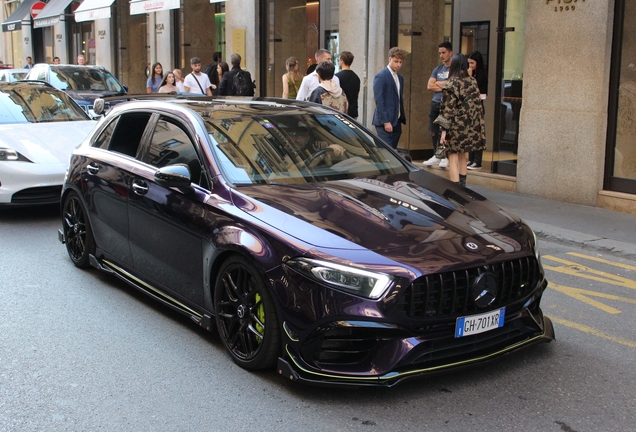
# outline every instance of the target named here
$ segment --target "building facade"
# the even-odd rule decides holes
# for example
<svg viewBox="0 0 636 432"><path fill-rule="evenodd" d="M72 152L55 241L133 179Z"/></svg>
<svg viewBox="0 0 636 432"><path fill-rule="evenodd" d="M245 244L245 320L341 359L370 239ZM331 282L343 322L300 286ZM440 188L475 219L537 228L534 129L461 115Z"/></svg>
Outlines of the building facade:
<svg viewBox="0 0 636 432"><path fill-rule="evenodd" d="M305 68L314 63L313 54L317 48L328 48L335 56L346 49L355 55L352 67L364 83L359 96L359 121L370 126L374 108L372 85L374 75L387 65L387 50L398 45L409 53L402 68L407 120L400 143L416 159L425 159L433 153L427 120L432 94L425 89L432 70L438 63L438 43L450 40L456 52L480 51L486 60L489 83L485 107L488 147L484 153L483 170L471 176L471 182L553 199L636 213L636 70L634 24L636 0L231 0L97 0L71 1L3 0L3 36L0 40L0 60L21 67L26 56L32 56L35 62L49 62L55 55L72 64L78 54L85 54L89 63L102 65L113 72L133 92L143 92L152 63L159 61L166 70L178 67L188 74L190 57L199 56L206 65L217 50L227 62L232 51L242 54L242 66L250 71L257 84L256 95L281 97L285 60L294 55Z"/></svg>

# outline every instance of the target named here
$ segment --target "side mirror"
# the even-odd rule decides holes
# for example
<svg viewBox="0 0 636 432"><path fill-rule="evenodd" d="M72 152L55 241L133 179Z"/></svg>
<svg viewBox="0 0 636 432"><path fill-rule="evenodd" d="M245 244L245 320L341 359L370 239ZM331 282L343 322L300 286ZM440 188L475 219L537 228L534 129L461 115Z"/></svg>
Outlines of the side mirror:
<svg viewBox="0 0 636 432"><path fill-rule="evenodd" d="M98 116L102 115L104 112L105 105L105 101L104 100L100 98L96 98L93 103L93 108L92 110L95 115Z"/></svg>
<svg viewBox="0 0 636 432"><path fill-rule="evenodd" d="M183 164L175 164L163 167L156 171L154 175L155 182L159 185L168 188L174 187L185 193L192 192L190 171L187 165Z"/></svg>

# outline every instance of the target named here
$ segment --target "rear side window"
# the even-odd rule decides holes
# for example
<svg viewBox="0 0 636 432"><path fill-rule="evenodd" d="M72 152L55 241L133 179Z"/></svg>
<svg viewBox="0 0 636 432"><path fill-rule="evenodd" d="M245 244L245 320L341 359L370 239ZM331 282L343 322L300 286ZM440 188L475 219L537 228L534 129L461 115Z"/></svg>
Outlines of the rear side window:
<svg viewBox="0 0 636 432"><path fill-rule="evenodd" d="M151 116L151 113L136 113L132 114L123 114L118 120L108 146L108 150L135 157L148 122ZM107 133L106 129L103 133ZM105 141L108 138L104 137Z"/></svg>
<svg viewBox="0 0 636 432"><path fill-rule="evenodd" d="M176 124L163 118L157 122L145 162L159 168L169 165L176 164L186 164L189 168L192 182L199 185L201 174L201 163L197 155L194 145L184 130Z"/></svg>
<svg viewBox="0 0 636 432"><path fill-rule="evenodd" d="M113 120L102 132L97 138L92 145L92 147L104 149L108 149L114 131L118 121L118 119Z"/></svg>

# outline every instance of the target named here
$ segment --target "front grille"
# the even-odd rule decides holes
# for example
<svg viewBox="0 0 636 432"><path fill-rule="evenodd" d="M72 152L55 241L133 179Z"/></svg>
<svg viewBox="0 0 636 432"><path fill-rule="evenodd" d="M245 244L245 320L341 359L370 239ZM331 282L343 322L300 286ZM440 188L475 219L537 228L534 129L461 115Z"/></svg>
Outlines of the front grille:
<svg viewBox="0 0 636 432"><path fill-rule="evenodd" d="M22 190L12 195L12 203L17 204L42 204L55 203L60 201L61 197L62 186L36 187Z"/></svg>
<svg viewBox="0 0 636 432"><path fill-rule="evenodd" d="M497 295L493 304L489 307L494 308L507 305L529 295L535 288L541 277L538 261L532 256L504 262L468 269L423 276L415 280L403 293L398 300L398 310L407 316L413 318L448 318L483 312L475 304L472 297L472 286L476 278L484 272L490 272L494 274L497 280Z"/></svg>

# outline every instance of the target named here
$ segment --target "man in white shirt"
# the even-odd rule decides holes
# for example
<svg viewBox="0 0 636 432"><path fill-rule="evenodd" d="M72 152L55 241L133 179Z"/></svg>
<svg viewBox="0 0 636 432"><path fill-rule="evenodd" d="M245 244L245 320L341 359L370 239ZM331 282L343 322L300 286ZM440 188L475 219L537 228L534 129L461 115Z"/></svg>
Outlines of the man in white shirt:
<svg viewBox="0 0 636 432"><path fill-rule="evenodd" d="M301 101L307 100L315 88L316 89L319 85L319 79L317 74L314 69L313 72L303 78L302 82L297 94L296 99ZM332 62L332 57L331 53L327 50L323 49L316 50L315 57L317 63L324 61ZM332 80L339 88L340 84L338 77L334 76Z"/></svg>
<svg viewBox="0 0 636 432"><path fill-rule="evenodd" d="M212 96L211 87L208 75L201 72L201 60L197 57L193 57L190 61L192 72L185 77L184 82L184 86L185 92L193 94Z"/></svg>

